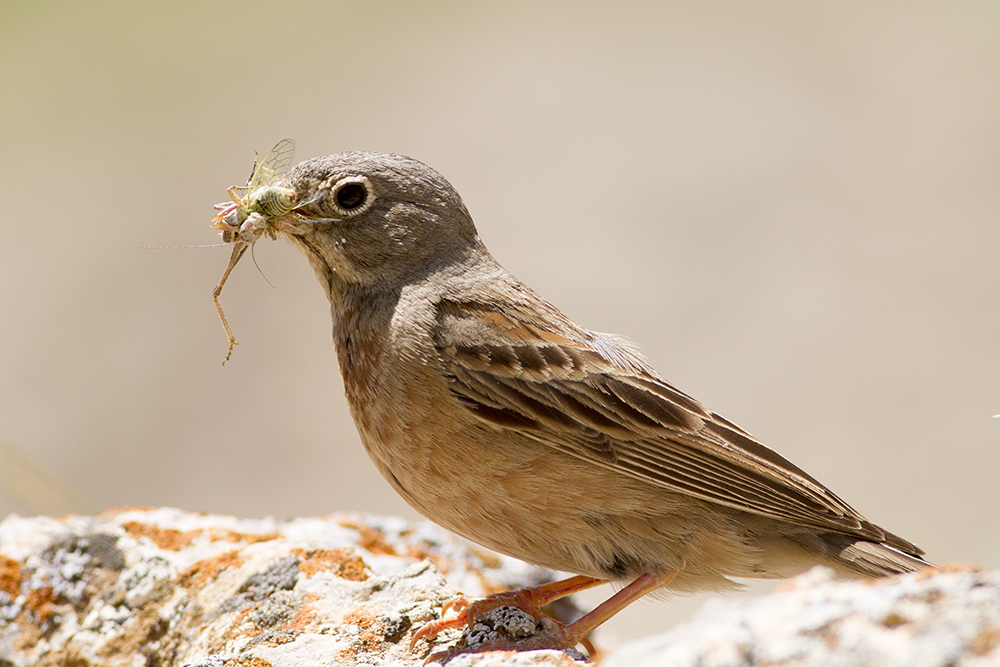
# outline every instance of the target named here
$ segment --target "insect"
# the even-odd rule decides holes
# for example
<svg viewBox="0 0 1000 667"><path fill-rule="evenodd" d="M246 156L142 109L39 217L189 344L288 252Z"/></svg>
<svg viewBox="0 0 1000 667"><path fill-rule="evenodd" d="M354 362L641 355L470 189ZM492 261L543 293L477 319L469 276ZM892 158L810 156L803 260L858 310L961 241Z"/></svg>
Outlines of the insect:
<svg viewBox="0 0 1000 667"><path fill-rule="evenodd" d="M228 265L218 284L213 291L213 299L228 338L229 346L223 365L228 361L237 342L227 321L219 300L224 285L235 266L249 248L263 235L276 238L272 219L288 214L299 205L295 191L276 184L288 170L294 160L295 142L291 139L285 139L277 143L259 163L255 155L254 166L246 186L232 186L227 191L232 201L218 204L214 207L220 211L213 219L212 229L220 229L224 243L234 243L233 252Z"/></svg>
<svg viewBox="0 0 1000 667"><path fill-rule="evenodd" d="M288 171L294 159L295 143L292 139L284 139L274 146L260 162L255 154L254 166L246 186L231 186L227 191L231 201L214 205L219 212L212 220L211 228L220 230L225 243L234 245L229 263L213 293L214 302L229 341L229 348L223 364L228 361L237 342L226 319L219 300L223 288L231 272L247 250L262 236L266 235L273 240L276 236L275 220L292 216L297 222L313 224L341 222L339 218L324 218L302 213L301 209L322 199L329 194L328 190L320 189L308 196L300 197L295 190L279 184L282 178Z"/></svg>

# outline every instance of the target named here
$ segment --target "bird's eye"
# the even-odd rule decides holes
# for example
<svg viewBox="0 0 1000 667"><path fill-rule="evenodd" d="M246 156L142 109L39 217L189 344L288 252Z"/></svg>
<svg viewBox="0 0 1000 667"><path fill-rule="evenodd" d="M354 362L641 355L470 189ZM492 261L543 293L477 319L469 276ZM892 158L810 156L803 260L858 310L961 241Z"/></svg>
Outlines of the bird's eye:
<svg viewBox="0 0 1000 667"><path fill-rule="evenodd" d="M332 203L341 215L358 214L370 206L374 197L371 184L366 177L353 177L342 180L335 188L332 194Z"/></svg>
<svg viewBox="0 0 1000 667"><path fill-rule="evenodd" d="M345 210L352 210L362 205L367 197L367 192L363 185L359 183L349 183L340 188L336 194L337 204Z"/></svg>

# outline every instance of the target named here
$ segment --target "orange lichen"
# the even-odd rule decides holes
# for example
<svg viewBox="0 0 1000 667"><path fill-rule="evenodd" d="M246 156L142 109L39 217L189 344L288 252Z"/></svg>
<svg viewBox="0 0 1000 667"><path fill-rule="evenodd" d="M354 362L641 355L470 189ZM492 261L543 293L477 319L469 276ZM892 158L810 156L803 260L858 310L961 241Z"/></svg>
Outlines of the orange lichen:
<svg viewBox="0 0 1000 667"><path fill-rule="evenodd" d="M293 619L287 623L278 626L282 629L297 630L303 631L310 628L315 625L317 617L317 613L314 607L310 605L302 605Z"/></svg>
<svg viewBox="0 0 1000 667"><path fill-rule="evenodd" d="M157 526L133 521L125 523L123 527L128 534L136 538L145 537L152 540L160 549L177 551L190 545L197 538L204 535L208 541L242 542L249 544L276 539L280 536L276 533L259 534L253 533L241 533L233 530L216 528L206 529L196 529L182 532L176 529Z"/></svg>
<svg viewBox="0 0 1000 667"><path fill-rule="evenodd" d="M343 624L358 626L359 631L357 642L349 653L337 656L343 660L357 657L353 654L360 650L366 652L377 650L384 642L384 624L379 618L363 607L345 614L343 618Z"/></svg>
<svg viewBox="0 0 1000 667"><path fill-rule="evenodd" d="M262 658L254 656L249 658L235 658L227 660L223 663L223 667L272 667L272 663Z"/></svg>
<svg viewBox="0 0 1000 667"><path fill-rule="evenodd" d="M149 539L161 549L177 551L190 545L194 538L201 534L202 530L194 530L183 532L170 528L166 528L134 521L129 521L122 526L128 534L135 538L145 537Z"/></svg>
<svg viewBox="0 0 1000 667"><path fill-rule="evenodd" d="M19 562L2 555L0 555L0 592L4 592L12 598L16 598L20 591L22 581L24 577L21 571L21 566Z"/></svg>
<svg viewBox="0 0 1000 667"><path fill-rule="evenodd" d="M226 529L213 528L207 532L211 541L243 542L247 544L252 544L279 539L281 536L277 533L267 533L263 534L251 533L244 533Z"/></svg>
<svg viewBox="0 0 1000 667"><path fill-rule="evenodd" d="M224 569L235 567L240 567L243 563L238 551L232 550L218 555L212 558L202 560L193 564L178 575L179 582L186 587L197 587L214 578Z"/></svg>
<svg viewBox="0 0 1000 667"><path fill-rule="evenodd" d="M53 604L55 600L55 595L51 586L46 586L29 590L26 596L24 606L34 617L40 623L46 623L52 620L53 616Z"/></svg>
<svg viewBox="0 0 1000 667"><path fill-rule="evenodd" d="M353 520L346 519L339 522L341 526L358 531L359 535L358 544L373 554L398 555L396 549L386 540L384 534L372 527Z"/></svg>
<svg viewBox="0 0 1000 667"><path fill-rule="evenodd" d="M368 577L364 561L351 548L340 548L336 549L321 549L309 551L294 548L291 552L303 559L297 567L309 578L319 572L332 571L339 577L352 581L365 581Z"/></svg>
<svg viewBox="0 0 1000 667"><path fill-rule="evenodd" d="M441 572L446 574L452 570L455 564L453 560L433 551L433 546L425 542L419 541L405 546L405 553L401 553L395 546L388 541L384 533L373 527L355 519L341 519L338 525L355 530L359 533L358 545L374 554L382 554L394 556L403 556L419 560L430 559ZM476 573L481 581L485 593L499 592L507 588L481 573ZM495 568L500 566L499 558L491 552L484 550L477 550L476 554L481 558L485 566Z"/></svg>

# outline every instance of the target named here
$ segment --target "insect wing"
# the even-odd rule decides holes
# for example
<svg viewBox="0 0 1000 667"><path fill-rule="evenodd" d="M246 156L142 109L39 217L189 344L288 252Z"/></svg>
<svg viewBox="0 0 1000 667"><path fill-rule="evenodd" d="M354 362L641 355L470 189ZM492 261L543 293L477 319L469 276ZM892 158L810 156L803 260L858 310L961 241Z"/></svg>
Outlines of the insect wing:
<svg viewBox="0 0 1000 667"><path fill-rule="evenodd" d="M252 192L258 188L272 183L287 171L293 163L296 145L293 139L284 139L274 146L256 168L247 187L248 191Z"/></svg>

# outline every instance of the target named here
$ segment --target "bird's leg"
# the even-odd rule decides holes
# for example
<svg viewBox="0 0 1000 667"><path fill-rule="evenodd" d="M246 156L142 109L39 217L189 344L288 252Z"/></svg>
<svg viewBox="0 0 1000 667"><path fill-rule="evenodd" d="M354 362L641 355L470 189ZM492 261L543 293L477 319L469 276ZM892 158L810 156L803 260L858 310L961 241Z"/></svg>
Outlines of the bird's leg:
<svg viewBox="0 0 1000 667"><path fill-rule="evenodd" d="M510 650L568 649L582 643L593 657L596 652L587 639L587 635L626 606L648 593L670 583L677 574L656 575L647 573L642 575L586 615L565 626L559 625L556 630L519 640L494 638L472 647L456 647L432 654L425 660L425 664L436 661L445 662L462 653ZM501 594L481 600L488 606L476 615L474 605L469 606L463 616L471 627L477 617L494 608L507 604L518 607L530 615L541 614L538 610L539 599L527 589L522 589L528 592L526 597L521 597L522 591ZM567 594L606 582L602 580L585 577L575 577L564 581L551 583L553 596L544 597L545 601L551 601ZM517 603L527 601L526 609ZM497 605L493 603L493 598L500 598Z"/></svg>
<svg viewBox="0 0 1000 667"><path fill-rule="evenodd" d="M655 589L668 585L676 576L676 572L672 572L665 575L656 575L648 573L642 575L591 611L575 621L563 627L560 631L562 648L570 648L581 642L592 631L631 603Z"/></svg>
<svg viewBox="0 0 1000 667"><path fill-rule="evenodd" d="M509 606L518 608L537 619L544 616L540 609L544 605L566 596L607 582L601 579L583 576L575 576L570 578L537 586L499 593L477 600L473 600L463 596L446 602L442 609L442 615L452 609L459 613L452 617L429 622L416 632L411 640L411 649L420 639L433 640L441 631L466 625L471 628L477 619L485 613L498 607Z"/></svg>

